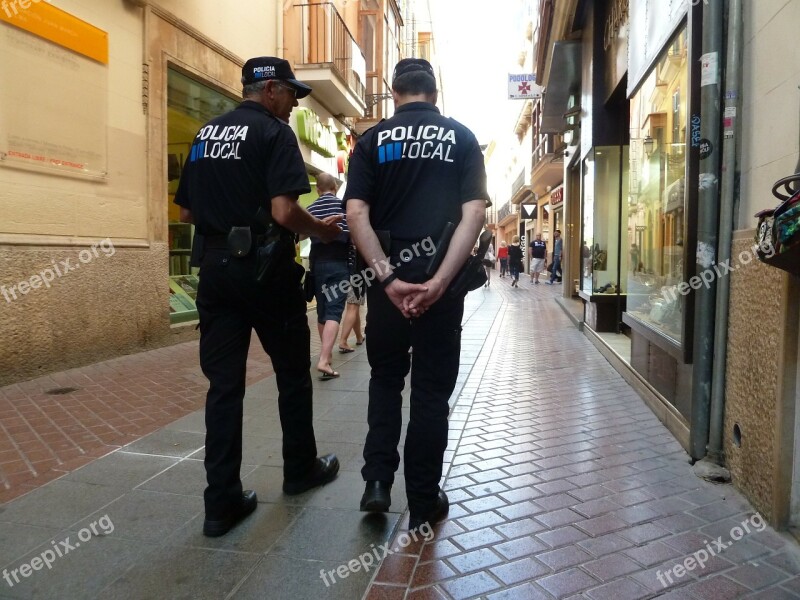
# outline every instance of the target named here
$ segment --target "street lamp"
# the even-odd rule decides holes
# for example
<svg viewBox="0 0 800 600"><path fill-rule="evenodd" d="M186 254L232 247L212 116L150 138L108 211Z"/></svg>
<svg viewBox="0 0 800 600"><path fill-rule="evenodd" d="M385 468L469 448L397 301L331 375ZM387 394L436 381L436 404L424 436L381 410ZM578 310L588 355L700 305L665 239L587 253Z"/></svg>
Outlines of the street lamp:
<svg viewBox="0 0 800 600"><path fill-rule="evenodd" d="M645 152L648 156L652 153L654 149L655 141L649 134L643 139L643 147Z"/></svg>

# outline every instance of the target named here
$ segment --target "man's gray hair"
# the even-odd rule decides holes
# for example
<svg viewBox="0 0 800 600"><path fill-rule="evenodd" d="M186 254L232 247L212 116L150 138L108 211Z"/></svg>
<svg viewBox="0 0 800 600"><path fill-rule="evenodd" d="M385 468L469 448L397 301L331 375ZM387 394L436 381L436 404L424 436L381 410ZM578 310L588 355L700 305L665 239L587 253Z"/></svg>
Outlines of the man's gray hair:
<svg viewBox="0 0 800 600"><path fill-rule="evenodd" d="M245 85L244 85L242 94L243 98L247 98L251 96L260 94L266 87L268 80L261 81Z"/></svg>

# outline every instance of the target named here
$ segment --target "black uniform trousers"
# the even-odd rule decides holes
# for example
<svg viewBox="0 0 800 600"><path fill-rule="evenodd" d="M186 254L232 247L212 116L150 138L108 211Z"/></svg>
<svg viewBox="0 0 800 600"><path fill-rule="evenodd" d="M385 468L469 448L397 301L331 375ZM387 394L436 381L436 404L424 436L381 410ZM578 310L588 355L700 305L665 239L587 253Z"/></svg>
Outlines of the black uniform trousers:
<svg viewBox="0 0 800 600"><path fill-rule="evenodd" d="M407 496L412 514L426 514L434 508L442 474L444 453L448 442L449 399L455 387L459 367L464 296L454 299L446 294L419 318L409 320L393 305L380 285L375 283L368 290L368 309L366 327L366 343L371 372L369 387L368 432L364 452L365 464L361 472L365 481L376 480L392 483L400 461L398 450L402 421L401 404L406 375L411 371L410 417L404 448L404 468ZM427 260L404 265L395 272L405 281L425 281L424 268ZM408 352L413 345L413 355Z"/></svg>
<svg viewBox="0 0 800 600"><path fill-rule="evenodd" d="M254 281L255 265L253 254L245 258L233 258L227 250L207 250L202 260L197 300L200 322L200 365L210 383L206 403L206 431L205 464L208 485L204 493L206 518L222 519L232 507L241 503L242 487L241 479L243 398L245 392L246 362L253 328L272 362L279 392L278 405L283 434L284 479L289 480L303 479L314 466L317 451L312 421L312 385L310 373L310 334L300 280L303 269L287 256L272 281L260 285Z"/></svg>

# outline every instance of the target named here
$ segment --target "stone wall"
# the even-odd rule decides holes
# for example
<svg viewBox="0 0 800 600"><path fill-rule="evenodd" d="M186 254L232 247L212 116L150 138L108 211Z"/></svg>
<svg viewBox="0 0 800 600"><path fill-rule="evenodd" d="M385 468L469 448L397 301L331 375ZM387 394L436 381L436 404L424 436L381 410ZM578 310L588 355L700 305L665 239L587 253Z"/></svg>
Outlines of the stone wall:
<svg viewBox="0 0 800 600"><path fill-rule="evenodd" d="M778 386L781 375L779 357L784 318L781 305L783 272L754 260L748 264L739 266L731 275L731 287L728 340L724 432L724 452L734 483L766 518L772 518L776 413L779 393ZM733 256L750 252L754 239L745 233L733 242ZM741 446L734 444L734 427L737 423L741 431ZM740 264L737 257L731 264Z"/></svg>
<svg viewBox="0 0 800 600"><path fill-rule="evenodd" d="M157 242L149 248L118 248L112 247L98 248L97 257L90 251L90 245L69 247L0 247L0 270L5 288L0 290L0 386L40 376L48 373L107 359L111 357L182 341L196 337L193 327L169 328L167 246ZM19 283L48 270L56 274L55 267L63 274L55 276L49 288L34 279L37 288L31 288L23 295L19 290ZM71 270L66 272L62 261L67 261Z"/></svg>

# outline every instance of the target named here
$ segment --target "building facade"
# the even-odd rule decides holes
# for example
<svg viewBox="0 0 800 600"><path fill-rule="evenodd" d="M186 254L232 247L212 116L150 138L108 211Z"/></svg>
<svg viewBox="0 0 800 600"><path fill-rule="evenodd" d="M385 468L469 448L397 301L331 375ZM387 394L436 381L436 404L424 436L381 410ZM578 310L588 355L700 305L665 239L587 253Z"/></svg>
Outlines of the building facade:
<svg viewBox="0 0 800 600"><path fill-rule="evenodd" d="M534 42L539 58L537 71L546 90L542 103L543 131L561 134L567 145L563 173L565 237L570 286L564 286L564 299L577 296L583 305L583 331L641 393L695 461L705 459L729 469L733 482L776 527L800 522L800 440L798 422L798 277L760 262L753 251L757 211L777 205L770 193L774 181L800 171L798 136L779 135L800 130L795 86L798 73L797 49L785 42L789 25L800 16L800 3L662 2L655 0L618 0L602 3L567 0L540 3L540 23ZM728 22L744 24L742 30L731 29L725 35L742 41L741 67L728 66L729 47L710 43ZM731 186L739 195L725 204L724 173L736 172ZM726 259L726 237L733 235L729 271L719 267ZM764 70L768 55L782 56L781 65ZM729 149L729 156L741 158L722 167L722 153ZM725 18L738 5L743 15ZM734 225L725 222L727 205Z"/></svg>
<svg viewBox="0 0 800 600"><path fill-rule="evenodd" d="M315 89L293 112L291 119L311 181L322 170L345 180L347 160L358 131L389 112L388 87L392 66L400 57L402 14L396 0L337 1L312 4L245 0L232 9L208 0L187 3L174 0L127 0L120 2L53 0L0 12L0 68L4 82L0 95L0 277L0 333L7 342L0 350L0 385L127 353L196 338L197 311L194 303L199 273L189 265L193 226L181 223L172 200L194 136L205 121L236 106L241 99L241 65L249 56L276 55L289 59L297 76ZM31 94L41 86L37 73L58 72L58 94Z"/></svg>
<svg viewBox="0 0 800 600"><path fill-rule="evenodd" d="M800 0L785 2L743 3L743 16L740 118L736 134L741 144L739 170L741 177L737 211L733 221L732 258L739 267L730 274L730 305L727 341L722 455L735 484L744 491L755 507L778 525L796 527L800 524L800 389L798 385L798 307L800 303L800 280L797 276L757 261L743 262L751 255L757 221L754 213L777 206L778 201L770 192L775 182L800 171L800 100L796 89L800 71L800 51L784 37L800 17Z"/></svg>

